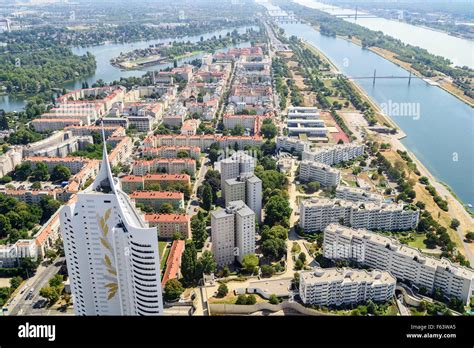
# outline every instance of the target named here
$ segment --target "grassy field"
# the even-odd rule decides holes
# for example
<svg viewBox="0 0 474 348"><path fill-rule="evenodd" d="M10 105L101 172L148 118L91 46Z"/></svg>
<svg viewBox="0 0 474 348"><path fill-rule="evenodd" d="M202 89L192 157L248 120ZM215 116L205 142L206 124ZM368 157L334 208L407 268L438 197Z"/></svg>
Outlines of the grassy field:
<svg viewBox="0 0 474 348"><path fill-rule="evenodd" d="M159 252L161 259L161 263L160 268L163 269L164 269L170 250L170 248L167 248L168 243L163 241L159 241Z"/></svg>
<svg viewBox="0 0 474 348"><path fill-rule="evenodd" d="M426 249L426 245L424 244L424 240L426 240L426 236L424 234L420 234L416 233L418 234L412 234L412 236L414 239L413 241L409 241L408 244L409 246L421 249Z"/></svg>

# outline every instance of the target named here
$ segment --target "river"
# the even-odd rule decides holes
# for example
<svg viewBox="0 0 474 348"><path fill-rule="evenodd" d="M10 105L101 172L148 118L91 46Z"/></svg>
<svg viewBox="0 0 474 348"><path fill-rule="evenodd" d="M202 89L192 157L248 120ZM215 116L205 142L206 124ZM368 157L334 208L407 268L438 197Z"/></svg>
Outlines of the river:
<svg viewBox="0 0 474 348"><path fill-rule="evenodd" d="M224 36L236 29L240 33L244 33L248 28L259 29L253 26L249 27L229 28L193 36L187 36L176 38L170 38L127 43L120 44L112 43L100 45L84 47L72 47L73 54L82 55L90 52L95 56L97 65L95 73L91 76L66 83L64 87L68 89L74 89L81 88L83 82L87 81L90 85L100 79L104 80L107 83L118 80L122 77L140 76L144 75L147 71L157 71L172 66L173 63L155 65L146 67L141 70L122 70L110 64L110 60L118 55L122 52L126 52L147 47L154 44L165 43L172 41L187 42L185 41L198 42L202 36L204 40L208 39L214 36L218 37L220 35ZM5 95L0 95L0 109L7 111L20 111L25 105L25 99L19 96ZM184 58L178 61L179 64L190 61L194 59L202 57L203 54L198 54ZM250 47L250 42L244 42L239 44L217 50L218 51L224 51L231 47Z"/></svg>
<svg viewBox="0 0 474 348"><path fill-rule="evenodd" d="M356 20L353 18L343 18L346 20L375 31L381 31L385 34L401 40L402 42L423 48L434 54L447 58L455 65L460 66L467 66L474 69L474 41L469 40L456 37L443 32L398 21L376 17L374 18L359 18ZM330 14L353 14L356 12L351 9L345 9L311 0L294 0L294 2L307 7L321 10ZM358 10L358 15L367 14Z"/></svg>
<svg viewBox="0 0 474 348"><path fill-rule="evenodd" d="M419 79L413 79L409 86L406 79L377 79L375 86L370 79L356 81L379 106L413 105L415 112L407 116L392 116L393 121L408 135L401 142L426 166L428 170L440 180L450 186L459 198L466 203L474 204L474 117L472 108L438 87L432 86ZM408 72L378 55L343 39L324 36L307 24L281 24L288 36L293 35L305 40L319 49L347 76L371 76L376 68L378 76L407 76Z"/></svg>

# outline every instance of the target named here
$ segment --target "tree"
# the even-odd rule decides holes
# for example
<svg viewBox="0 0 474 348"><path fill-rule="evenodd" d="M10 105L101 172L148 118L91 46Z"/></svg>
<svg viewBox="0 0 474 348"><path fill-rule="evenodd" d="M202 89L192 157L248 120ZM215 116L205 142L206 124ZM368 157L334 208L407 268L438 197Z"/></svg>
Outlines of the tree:
<svg viewBox="0 0 474 348"><path fill-rule="evenodd" d="M451 228L456 230L460 225L460 223L458 219L454 218L455 219L452 219L450 226Z"/></svg>
<svg viewBox="0 0 474 348"><path fill-rule="evenodd" d="M236 125L231 131L231 134L234 136L241 136L243 135L245 131L244 127L240 125Z"/></svg>
<svg viewBox="0 0 474 348"><path fill-rule="evenodd" d="M202 253L202 254L198 261L197 265L198 273L210 274L216 271L217 265L217 264L213 256L212 252L211 252L207 250Z"/></svg>
<svg viewBox="0 0 474 348"><path fill-rule="evenodd" d="M204 246L204 244L208 237L208 236L205 219L201 218L200 214L196 214L198 215L194 215L191 219L191 223L192 239L197 249L202 249Z"/></svg>
<svg viewBox="0 0 474 348"><path fill-rule="evenodd" d="M302 252L298 255L298 259L302 261L303 263L303 265L306 261L306 254L303 252Z"/></svg>
<svg viewBox="0 0 474 348"><path fill-rule="evenodd" d="M19 181L23 181L27 179L31 174L32 172L32 168L30 162L25 162L15 167L14 176L15 180Z"/></svg>
<svg viewBox="0 0 474 348"><path fill-rule="evenodd" d="M8 120L5 114L1 114L0 117L0 130L7 130L9 129L9 125Z"/></svg>
<svg viewBox="0 0 474 348"><path fill-rule="evenodd" d="M265 119L261 128L261 133L263 134L264 138L271 139L272 139L278 134L278 130L276 126L274 125L270 119Z"/></svg>
<svg viewBox="0 0 474 348"><path fill-rule="evenodd" d="M242 260L242 264L244 268L245 271L250 274L253 274L256 270L259 263L259 260L256 254L251 253L249 254L244 255Z"/></svg>
<svg viewBox="0 0 474 348"><path fill-rule="evenodd" d="M304 265L304 263L298 258L295 263L295 268L296 270L300 270L303 269Z"/></svg>
<svg viewBox="0 0 474 348"><path fill-rule="evenodd" d="M219 298L225 297L228 293L228 288L226 284L224 283L223 283L219 285L217 292L217 297L221 297Z"/></svg>
<svg viewBox="0 0 474 348"><path fill-rule="evenodd" d="M271 294L269 298L269 302L270 304L274 304L275 305L280 303L279 299L275 294Z"/></svg>
<svg viewBox="0 0 474 348"><path fill-rule="evenodd" d="M264 241L261 248L264 256L269 257L273 259L280 259L286 251L286 245L284 240L276 238L272 238L274 239L269 239Z"/></svg>
<svg viewBox="0 0 474 348"><path fill-rule="evenodd" d="M264 226L262 233L262 239L263 241L269 239L276 238L284 240L288 239L288 229L280 225L276 225L269 229L268 226Z"/></svg>
<svg viewBox="0 0 474 348"><path fill-rule="evenodd" d="M261 268L261 272L263 277L270 277L274 275L275 271L275 269L270 265L263 265Z"/></svg>
<svg viewBox="0 0 474 348"><path fill-rule="evenodd" d="M265 224L272 226L277 224L281 224L288 225L288 220L291 214L292 210L289 201L280 196L272 196L268 201L265 207Z"/></svg>
<svg viewBox="0 0 474 348"><path fill-rule="evenodd" d="M169 203L163 203L158 210L160 214L169 214L173 213L174 209L172 205Z"/></svg>
<svg viewBox="0 0 474 348"><path fill-rule="evenodd" d="M48 286L44 286L46 287L41 288L39 294L43 297L48 300L49 306L51 306L59 300L60 294L57 287Z"/></svg>
<svg viewBox="0 0 474 348"><path fill-rule="evenodd" d="M310 182L306 185L309 193L313 193L319 191L320 187L320 183L318 182L313 181L311 182Z"/></svg>
<svg viewBox="0 0 474 348"><path fill-rule="evenodd" d="M53 168L53 171L51 175L51 180L54 181L68 181L71 176L71 172L69 168L68 168L63 165L58 165Z"/></svg>
<svg viewBox="0 0 474 348"><path fill-rule="evenodd" d="M12 290L16 289L20 286L23 281L23 278L20 276L16 276L10 279L10 286L12 289Z"/></svg>
<svg viewBox="0 0 474 348"><path fill-rule="evenodd" d="M256 296L252 294L248 295L248 296L246 300L246 304L248 305L252 305L256 303L257 301Z"/></svg>
<svg viewBox="0 0 474 348"><path fill-rule="evenodd" d="M30 257L26 257L21 259L20 258L19 267L21 271L20 270L20 275L24 278L30 277L34 275L38 266L39 262L36 260L34 260Z"/></svg>
<svg viewBox="0 0 474 348"><path fill-rule="evenodd" d="M210 211L212 207L213 199L213 195L211 186L207 183L205 183L203 184L202 195L202 208L206 210L206 211Z"/></svg>
<svg viewBox="0 0 474 348"><path fill-rule="evenodd" d="M0 238L4 238L8 236L12 228L10 221L5 215L1 214L0 215Z"/></svg>
<svg viewBox="0 0 474 348"><path fill-rule="evenodd" d="M224 266L221 271L221 276L224 278L228 277L230 275L230 271L228 267L229 266Z"/></svg>
<svg viewBox="0 0 474 348"><path fill-rule="evenodd" d="M466 234L466 239L469 241L473 241L474 239L474 232L470 231L469 230Z"/></svg>
<svg viewBox="0 0 474 348"><path fill-rule="evenodd" d="M42 212L41 221L46 221L58 210L61 205L61 203L50 196L45 196L47 197L42 197L39 204L41 208Z"/></svg>
<svg viewBox="0 0 474 348"><path fill-rule="evenodd" d="M238 297L236 301L236 304L239 305L246 305L247 303L247 296L243 294L239 295L238 296Z"/></svg>
<svg viewBox="0 0 474 348"><path fill-rule="evenodd" d="M42 188L41 182L37 181L35 182L31 185L31 189L33 189L38 190Z"/></svg>
<svg viewBox="0 0 474 348"><path fill-rule="evenodd" d="M49 285L52 287L59 287L63 282L63 275L59 274L56 274L54 277L49 280Z"/></svg>
<svg viewBox="0 0 474 348"><path fill-rule="evenodd" d="M174 301L178 299L184 291L184 289L181 283L178 279L173 278L173 279L168 280L165 285L164 293L164 297L166 301Z"/></svg>
<svg viewBox="0 0 474 348"><path fill-rule="evenodd" d="M42 162L36 163L36 167L33 171L31 175L31 181L47 181L49 177L49 173L48 168L46 164Z"/></svg>
<svg viewBox="0 0 474 348"><path fill-rule="evenodd" d="M183 281L185 285L191 285L195 282L196 278L197 260L197 252L195 246L193 242L188 242L185 247L182 257L181 266L181 272L183 277Z"/></svg>

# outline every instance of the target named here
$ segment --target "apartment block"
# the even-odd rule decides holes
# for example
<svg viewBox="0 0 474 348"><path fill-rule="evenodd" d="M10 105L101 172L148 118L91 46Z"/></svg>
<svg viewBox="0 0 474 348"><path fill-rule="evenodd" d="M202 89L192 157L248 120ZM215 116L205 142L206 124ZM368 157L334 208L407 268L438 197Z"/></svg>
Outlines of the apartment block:
<svg viewBox="0 0 474 348"><path fill-rule="evenodd" d="M164 158L178 158L179 153L186 153L190 157L195 159L199 161L201 152L200 148L195 146L163 146L156 148L145 148L143 151L143 157Z"/></svg>
<svg viewBox="0 0 474 348"><path fill-rule="evenodd" d="M51 132L63 129L68 126L82 126L82 122L80 119L70 118L38 118L31 121L31 124L36 132L43 133L47 132Z"/></svg>
<svg viewBox="0 0 474 348"><path fill-rule="evenodd" d="M192 237L190 225L190 216L183 214L145 214L145 220L150 227L156 227L158 232L159 239L172 239L175 233L180 233L185 239L189 239Z"/></svg>
<svg viewBox="0 0 474 348"><path fill-rule="evenodd" d="M257 221L261 223L262 197L262 181L252 173L243 173L239 177L225 180L225 188L224 193L225 203L226 207L231 202L240 200L244 201L249 208L256 214Z"/></svg>
<svg viewBox="0 0 474 348"><path fill-rule="evenodd" d="M393 231L415 229L419 220L419 210L413 209L411 205L383 204L377 204L369 202L365 203L359 203L342 200L335 200L324 198L311 198L300 202L300 220L299 225L307 232L314 232L321 231L332 223L339 223L346 226L351 226L355 228L364 228L372 230Z"/></svg>
<svg viewBox="0 0 474 348"><path fill-rule="evenodd" d="M221 177L221 188L225 194L225 180L239 177L243 173L253 173L256 165L256 159L246 153L242 151L237 151L230 156L224 159L219 162Z"/></svg>
<svg viewBox="0 0 474 348"><path fill-rule="evenodd" d="M350 160L364 154L364 144L351 144L339 144L331 146L321 147L310 150L312 151L305 150L302 154L302 160L308 160L320 162L328 165L332 165L337 164L341 162Z"/></svg>
<svg viewBox="0 0 474 348"><path fill-rule="evenodd" d="M320 183L324 187L335 187L339 185L341 178L341 172L338 170L322 163L311 161L305 160L300 163L300 170L299 179L304 182L308 182L315 181Z"/></svg>
<svg viewBox="0 0 474 348"><path fill-rule="evenodd" d="M211 212L211 227L212 251L218 266L224 266L233 263L237 257L238 262L242 262L243 257L247 254L255 252L255 213L242 201L233 201L224 209L219 209Z"/></svg>
<svg viewBox="0 0 474 348"><path fill-rule="evenodd" d="M149 228L128 197L120 188L118 180L112 176L111 167L108 159L106 147L104 145L102 163L98 174L93 183L84 191L77 193L71 201L60 210L60 224L72 294L74 298L74 310L76 315L87 315L91 316L104 315L161 315L163 311L159 248L156 228Z"/></svg>
<svg viewBox="0 0 474 348"><path fill-rule="evenodd" d="M310 142L301 140L296 138L292 138L284 136L278 136L276 140L276 146L277 150L283 150L287 152L294 153L294 152L298 153L302 153L304 151L309 151L310 149L311 144Z"/></svg>
<svg viewBox="0 0 474 348"><path fill-rule="evenodd" d="M379 194L367 191L367 190L360 188L347 186L343 186L339 185L336 189L336 199L340 199L349 201L360 202L371 202L380 204L383 200L383 196Z"/></svg>
<svg viewBox="0 0 474 348"><path fill-rule="evenodd" d="M151 161L143 160L139 160L134 162L133 167L133 175L144 175L150 173L162 172L169 174L181 174L186 170L190 175L194 175L196 171L196 162L194 159L186 158L164 159L160 158L159 159L149 160Z"/></svg>
<svg viewBox="0 0 474 348"><path fill-rule="evenodd" d="M168 187L173 184L178 183L186 185L190 185L190 176L186 174L150 174L143 176L135 176L133 175L125 176L120 179L122 186L122 190L127 193L131 193L137 191L148 190L151 186L159 185L162 189L166 189Z"/></svg>
<svg viewBox="0 0 474 348"><path fill-rule="evenodd" d="M389 272L376 270L372 271L344 268L340 269L332 268L319 268L314 270L300 272L300 278L299 293L303 303L307 304L325 306L338 306L354 304L369 301L369 300L382 303L391 300L395 294L396 280Z"/></svg>
<svg viewBox="0 0 474 348"><path fill-rule="evenodd" d="M128 196L137 204L142 204L152 208L157 211L162 205L166 203L172 205L174 209L180 209L184 208L184 196L182 192L155 191L135 191Z"/></svg>
<svg viewBox="0 0 474 348"><path fill-rule="evenodd" d="M355 229L333 224L326 226L324 233L324 240L323 244L324 256L333 260L352 260L371 268L389 272L400 280L407 281L419 288L423 287L430 293L439 288L447 298L455 297L467 304L474 293L474 270L457 265L444 258L440 259L426 255L417 249L401 244L397 239L363 229Z"/></svg>

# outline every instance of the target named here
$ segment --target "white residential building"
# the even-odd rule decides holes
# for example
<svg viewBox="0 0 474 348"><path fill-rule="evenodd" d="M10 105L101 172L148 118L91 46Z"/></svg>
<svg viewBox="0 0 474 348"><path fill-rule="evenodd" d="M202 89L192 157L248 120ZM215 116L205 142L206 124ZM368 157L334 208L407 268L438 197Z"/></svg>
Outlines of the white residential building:
<svg viewBox="0 0 474 348"><path fill-rule="evenodd" d="M102 163L99 172L92 185L84 191L78 193L75 200L63 207L60 214L61 230L74 300L74 308L76 315L161 315L163 311L162 294L160 275L160 261L156 228L149 228L138 213L126 194L121 189L118 180L113 178L105 147L104 146Z"/></svg>
<svg viewBox="0 0 474 348"><path fill-rule="evenodd" d="M354 229L334 224L325 227L323 247L325 257L335 260L352 260L375 269L387 271L400 280L408 281L420 288L424 288L429 292L433 292L436 288L440 289L447 298L455 297L461 299L464 303L468 303L470 298L474 295L474 270L457 265L444 258L440 259L426 255L414 248L402 244L396 239L362 229Z"/></svg>
<svg viewBox="0 0 474 348"><path fill-rule="evenodd" d="M224 159L219 162L220 167L221 179L221 188L225 194L225 180L229 179L236 178L243 173L253 173L256 166L256 159L242 151L237 151L229 157Z"/></svg>
<svg viewBox="0 0 474 348"><path fill-rule="evenodd" d="M341 178L341 173L340 171L325 164L317 162L305 160L300 163L300 170L299 179L304 182L308 182L315 181L320 183L324 187L335 187L339 185Z"/></svg>
<svg viewBox="0 0 474 348"><path fill-rule="evenodd" d="M336 198L345 200L349 201L360 202L371 202L380 204L383 200L383 196L379 194L371 192L361 188L346 186L341 186L341 185L336 188Z"/></svg>
<svg viewBox="0 0 474 348"><path fill-rule="evenodd" d="M225 187L224 192L225 203L226 207L230 202L240 200L244 201L249 208L255 212L258 222L261 222L262 198L262 180L251 173L244 173L238 177L225 180L224 187Z"/></svg>
<svg viewBox="0 0 474 348"><path fill-rule="evenodd" d="M234 263L235 257L241 263L243 258L247 254L255 252L255 213L242 201L232 201L225 209L221 209L211 212L211 227L212 251L218 266L223 266Z"/></svg>
<svg viewBox="0 0 474 348"><path fill-rule="evenodd" d="M364 144L355 144L351 143L349 144L339 144L331 146L323 147L316 148L310 151L306 150L302 152L302 160L308 160L320 162L328 165L332 165L337 164L344 161L347 161L364 154Z"/></svg>
<svg viewBox="0 0 474 348"><path fill-rule="evenodd" d="M292 138L284 136L278 136L276 142L276 146L277 150L283 150L290 153L294 152L301 153L304 151L310 151L311 142L301 140L296 138Z"/></svg>
<svg viewBox="0 0 474 348"><path fill-rule="evenodd" d="M38 255L38 250L35 239L21 239L12 244L0 245L0 268L4 268L19 267L19 261L24 258L28 258L37 259Z"/></svg>
<svg viewBox="0 0 474 348"><path fill-rule="evenodd" d="M319 268L314 270L301 272L300 277L299 293L303 303L312 305L331 306L337 306L354 304L371 300L375 302L387 302L394 296L395 292L396 280L390 273L383 271L371 271L345 268L341 269L332 268L328 269Z"/></svg>
<svg viewBox="0 0 474 348"><path fill-rule="evenodd" d="M344 200L335 200L324 198L311 198L300 202L300 220L299 225L307 232L314 232L321 231L332 223L338 223L356 228L366 228L372 230L392 231L413 229L417 226L419 218L419 210L415 210L406 205L388 204L377 204L369 202L358 203Z"/></svg>

